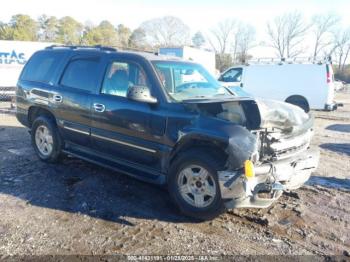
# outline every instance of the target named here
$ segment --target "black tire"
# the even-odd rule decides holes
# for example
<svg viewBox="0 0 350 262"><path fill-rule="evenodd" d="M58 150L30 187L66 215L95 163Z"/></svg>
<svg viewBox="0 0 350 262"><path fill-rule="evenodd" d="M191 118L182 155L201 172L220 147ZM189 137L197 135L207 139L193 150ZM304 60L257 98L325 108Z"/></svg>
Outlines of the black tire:
<svg viewBox="0 0 350 262"><path fill-rule="evenodd" d="M31 130L31 138L32 144L36 153L41 160L46 162L53 163L57 162L60 158L63 145L63 141L58 131L57 126L54 120L48 117L44 116L40 116L34 120ZM52 150L50 154L46 155L45 155L40 151L36 142L35 136L38 128L42 126L44 126L50 131L52 138Z"/></svg>
<svg viewBox="0 0 350 262"><path fill-rule="evenodd" d="M201 150L190 150L180 154L173 162L170 168L168 176L168 190L171 197L173 201L183 214L190 217L200 220L209 220L213 219L225 211L224 203L221 197L220 187L219 187L217 171L222 170L223 166L222 161L216 159ZM177 182L180 174L182 170L191 165L198 165L206 169L213 177L215 182L216 194L211 204L206 207L201 208L191 205L184 200L179 191L179 187Z"/></svg>
<svg viewBox="0 0 350 262"><path fill-rule="evenodd" d="M299 107L305 111L307 114L310 110L309 105L306 99L300 96L293 96L288 98L287 98L285 102L292 104Z"/></svg>

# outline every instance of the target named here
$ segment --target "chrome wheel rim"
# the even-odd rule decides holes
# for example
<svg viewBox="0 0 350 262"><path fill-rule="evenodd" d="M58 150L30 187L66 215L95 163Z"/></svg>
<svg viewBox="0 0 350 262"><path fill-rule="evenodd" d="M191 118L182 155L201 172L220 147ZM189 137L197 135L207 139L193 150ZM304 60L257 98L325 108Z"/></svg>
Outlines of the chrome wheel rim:
<svg viewBox="0 0 350 262"><path fill-rule="evenodd" d="M216 189L214 177L204 168L198 165L192 165L187 167L181 171L178 177L178 189L182 198L189 204L195 207L202 208L209 206L213 201L216 195Z"/></svg>
<svg viewBox="0 0 350 262"><path fill-rule="evenodd" d="M46 126L42 125L40 125L36 130L35 137L35 141L37 148L42 155L47 156L51 154L53 149L53 139L50 131Z"/></svg>

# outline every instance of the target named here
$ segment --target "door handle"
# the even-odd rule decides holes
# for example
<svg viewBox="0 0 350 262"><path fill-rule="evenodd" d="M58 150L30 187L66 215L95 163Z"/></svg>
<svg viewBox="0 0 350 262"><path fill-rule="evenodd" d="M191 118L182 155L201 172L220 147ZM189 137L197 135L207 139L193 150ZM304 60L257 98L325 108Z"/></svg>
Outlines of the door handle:
<svg viewBox="0 0 350 262"><path fill-rule="evenodd" d="M96 112L104 112L105 110L105 105L97 103L94 103L93 105Z"/></svg>
<svg viewBox="0 0 350 262"><path fill-rule="evenodd" d="M56 102L61 103L63 99L63 97L61 95L57 94L56 93L53 97L53 101Z"/></svg>

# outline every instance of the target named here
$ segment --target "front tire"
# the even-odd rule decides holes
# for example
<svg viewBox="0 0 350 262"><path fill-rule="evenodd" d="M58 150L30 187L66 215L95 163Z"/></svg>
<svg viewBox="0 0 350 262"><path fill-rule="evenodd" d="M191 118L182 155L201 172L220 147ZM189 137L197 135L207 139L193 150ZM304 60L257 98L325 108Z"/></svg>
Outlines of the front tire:
<svg viewBox="0 0 350 262"><path fill-rule="evenodd" d="M178 157L177 157L171 166L168 178L168 189L171 197L183 214L190 217L202 220L210 220L221 214L225 209L220 190L218 179L217 171L221 169L220 161L216 160L208 154L198 150L193 150L183 153Z"/></svg>
<svg viewBox="0 0 350 262"><path fill-rule="evenodd" d="M61 137L57 129L56 123L50 118L44 116L40 116L34 120L31 130L31 136L32 144L36 153L41 160L46 162L53 163L58 161L60 157L62 149L63 142Z"/></svg>

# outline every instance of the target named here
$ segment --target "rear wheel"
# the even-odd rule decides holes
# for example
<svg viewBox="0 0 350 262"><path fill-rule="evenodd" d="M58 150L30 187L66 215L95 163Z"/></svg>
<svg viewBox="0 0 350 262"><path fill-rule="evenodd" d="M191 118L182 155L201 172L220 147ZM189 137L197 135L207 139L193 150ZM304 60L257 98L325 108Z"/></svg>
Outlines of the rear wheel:
<svg viewBox="0 0 350 262"><path fill-rule="evenodd" d="M192 150L184 153L175 160L171 167L168 180L168 184L169 192L174 202L185 215L198 219L204 220L213 219L224 211L224 204L222 199L218 182L218 177L217 172L220 168L217 161L207 154L196 150Z"/></svg>
<svg viewBox="0 0 350 262"><path fill-rule="evenodd" d="M48 162L56 162L59 158L61 153L63 141L59 133L58 132L57 127L53 120L44 116L42 116L35 119L32 126L31 131L31 137L33 146L37 154L41 160Z"/></svg>
<svg viewBox="0 0 350 262"><path fill-rule="evenodd" d="M292 96L288 98L287 98L285 102L295 105L301 108L307 113L310 111L309 105L307 101L304 97L300 96Z"/></svg>

